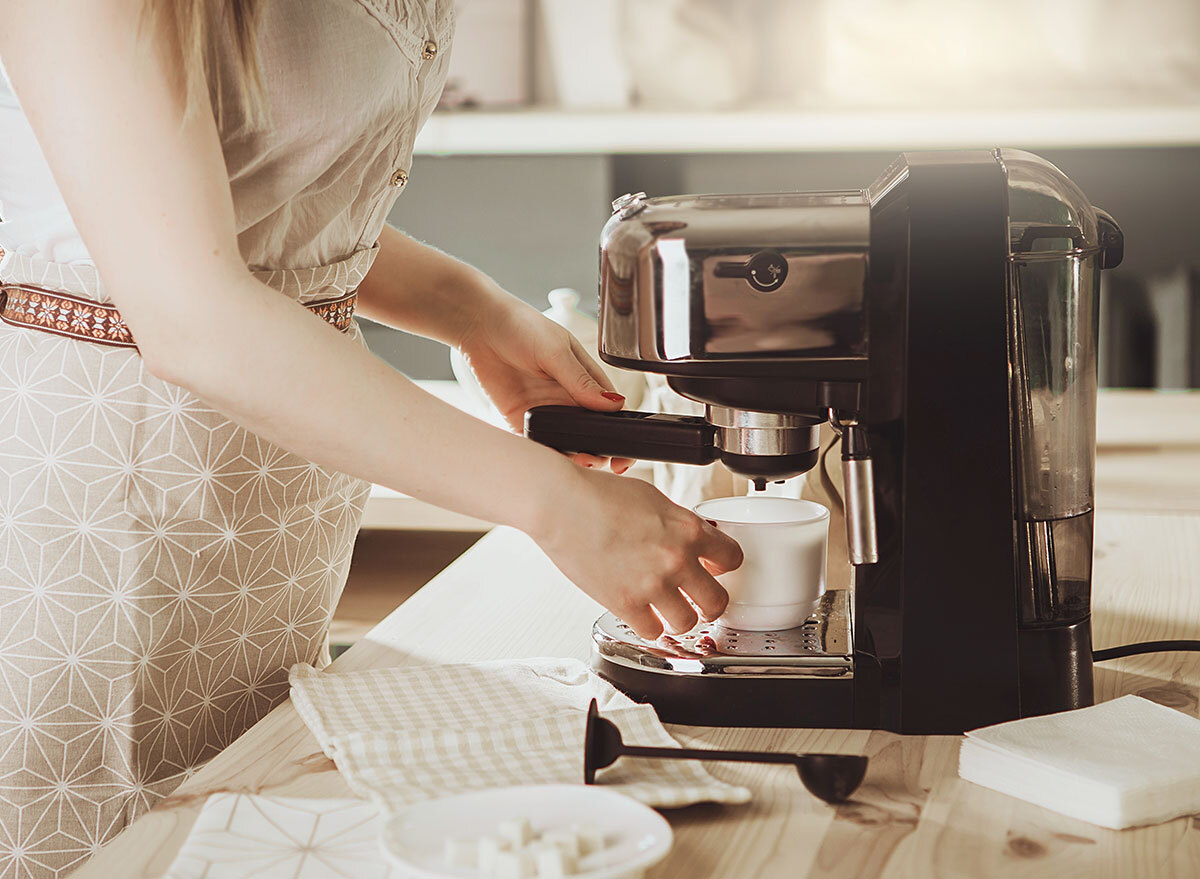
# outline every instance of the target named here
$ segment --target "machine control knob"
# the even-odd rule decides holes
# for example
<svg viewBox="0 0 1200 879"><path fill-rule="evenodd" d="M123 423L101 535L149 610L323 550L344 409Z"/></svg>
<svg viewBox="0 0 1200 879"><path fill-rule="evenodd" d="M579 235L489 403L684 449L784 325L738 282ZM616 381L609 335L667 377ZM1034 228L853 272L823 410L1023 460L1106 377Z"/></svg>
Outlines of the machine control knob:
<svg viewBox="0 0 1200 879"><path fill-rule="evenodd" d="M634 216L646 208L645 198L647 193L643 192L627 193L612 201L613 212L623 220Z"/></svg>
<svg viewBox="0 0 1200 879"><path fill-rule="evenodd" d="M788 262L782 255L773 251L761 251L744 262L722 262L717 265L715 273L717 277L731 278L744 278L752 287L761 292L771 292L779 288L785 281L788 273Z"/></svg>

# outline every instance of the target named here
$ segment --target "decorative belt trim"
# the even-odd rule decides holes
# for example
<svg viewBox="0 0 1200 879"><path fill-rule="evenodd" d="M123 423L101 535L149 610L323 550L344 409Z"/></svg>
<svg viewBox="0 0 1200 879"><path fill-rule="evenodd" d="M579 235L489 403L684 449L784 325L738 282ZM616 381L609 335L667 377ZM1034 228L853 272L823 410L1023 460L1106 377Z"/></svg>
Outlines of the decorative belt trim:
<svg viewBox="0 0 1200 879"><path fill-rule="evenodd" d="M118 347L137 348L127 325L115 307L82 299L63 293L25 285L10 284L0 286L0 320L13 326L27 327L72 338ZM351 291L336 298L305 304L306 308L340 331L346 331L351 326L357 299L357 291Z"/></svg>

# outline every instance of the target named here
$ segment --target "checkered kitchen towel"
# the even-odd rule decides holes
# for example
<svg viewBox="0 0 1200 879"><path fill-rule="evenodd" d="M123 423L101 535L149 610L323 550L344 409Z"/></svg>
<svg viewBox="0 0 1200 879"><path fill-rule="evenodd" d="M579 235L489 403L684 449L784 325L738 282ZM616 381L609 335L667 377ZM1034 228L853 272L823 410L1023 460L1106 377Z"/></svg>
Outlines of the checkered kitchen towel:
<svg viewBox="0 0 1200 879"><path fill-rule="evenodd" d="M629 744L677 747L649 705L637 704L589 672L584 664L570 659L535 659L472 664L383 669L349 673L319 672L307 664L291 668L291 700L327 755L332 758L352 789L394 812L411 803L472 790L514 785L582 782L585 717L590 699L597 698L602 713L617 724ZM749 800L750 791L718 781L696 761L638 759L623 759L599 774L597 781L651 806L676 807L704 801L739 803Z"/></svg>

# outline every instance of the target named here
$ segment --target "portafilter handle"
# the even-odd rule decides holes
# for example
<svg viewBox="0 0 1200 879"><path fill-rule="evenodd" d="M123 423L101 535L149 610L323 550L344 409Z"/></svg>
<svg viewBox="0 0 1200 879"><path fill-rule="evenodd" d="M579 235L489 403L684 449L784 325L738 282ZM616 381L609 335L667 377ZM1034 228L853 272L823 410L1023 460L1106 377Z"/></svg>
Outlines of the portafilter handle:
<svg viewBox="0 0 1200 879"><path fill-rule="evenodd" d="M612 412L603 412L567 405L544 405L529 409L525 419L525 436L561 452L701 465L711 463L719 457L714 441L717 428L701 417L621 410Z"/></svg>
<svg viewBox="0 0 1200 879"><path fill-rule="evenodd" d="M833 428L841 435L841 449L843 480L843 497L849 561L852 565L873 564L878 561L878 546L874 500L873 469L866 431L857 421L840 419L832 411L830 419Z"/></svg>

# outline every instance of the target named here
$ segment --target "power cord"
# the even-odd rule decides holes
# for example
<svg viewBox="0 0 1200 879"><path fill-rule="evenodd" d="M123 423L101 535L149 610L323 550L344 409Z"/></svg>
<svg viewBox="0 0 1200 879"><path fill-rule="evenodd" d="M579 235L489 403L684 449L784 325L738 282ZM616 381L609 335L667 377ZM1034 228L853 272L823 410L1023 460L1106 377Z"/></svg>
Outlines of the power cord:
<svg viewBox="0 0 1200 879"><path fill-rule="evenodd" d="M1160 640L1125 645L1093 651L1093 661L1098 662L1130 656L1157 652L1178 651L1200 651L1200 640Z"/></svg>

